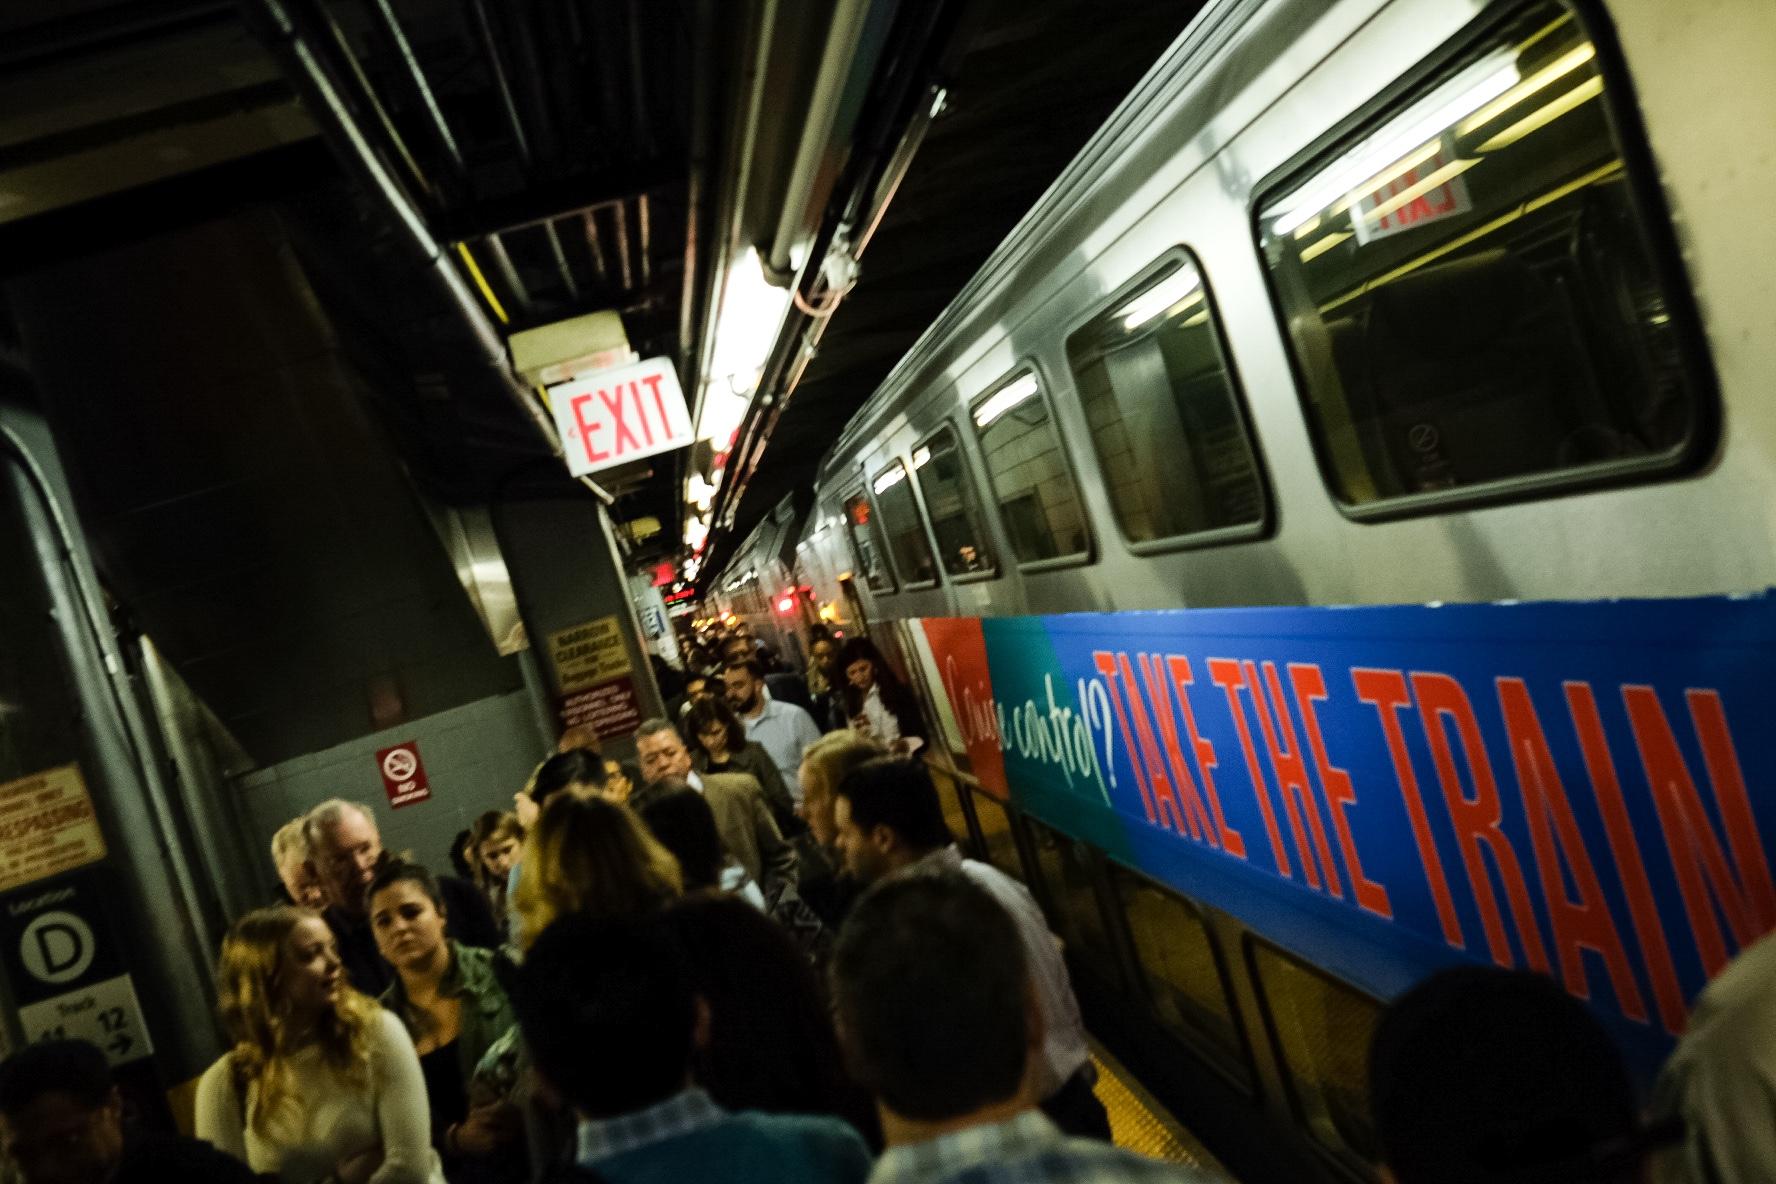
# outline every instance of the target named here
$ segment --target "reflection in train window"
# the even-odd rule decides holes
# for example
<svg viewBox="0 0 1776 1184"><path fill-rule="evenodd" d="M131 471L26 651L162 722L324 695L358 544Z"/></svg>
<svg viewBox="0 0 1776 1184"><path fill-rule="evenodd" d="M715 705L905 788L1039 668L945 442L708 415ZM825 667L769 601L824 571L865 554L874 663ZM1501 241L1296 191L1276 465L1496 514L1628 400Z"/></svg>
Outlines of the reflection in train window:
<svg viewBox="0 0 1776 1184"><path fill-rule="evenodd" d="M977 790L970 793L970 798L985 847L983 854L984 860L1021 881L1025 876L1008 812L998 800Z"/></svg>
<svg viewBox="0 0 1776 1184"><path fill-rule="evenodd" d="M847 530L858 563L870 588L878 592L893 592L895 588L894 578L887 565L880 527L876 520L871 504L861 490L845 500L845 514Z"/></svg>
<svg viewBox="0 0 1776 1184"><path fill-rule="evenodd" d="M953 576L990 572L995 566L976 500L954 430L946 426L913 451L913 463L944 569Z"/></svg>
<svg viewBox="0 0 1776 1184"><path fill-rule="evenodd" d="M1105 974L1112 973L1117 961L1116 952L1106 928L1093 884L1085 847L1042 824L1032 822L1030 826L1033 847L1045 897L1050 907L1048 914L1051 927L1062 940L1068 953L1085 965L1098 968Z"/></svg>
<svg viewBox="0 0 1776 1184"><path fill-rule="evenodd" d="M1333 1152L1374 1164L1379 1156L1368 1104L1367 1054L1383 1005L1275 947L1249 938L1254 970L1290 1089L1301 1115L1315 1138Z"/></svg>
<svg viewBox="0 0 1776 1184"><path fill-rule="evenodd" d="M979 443L1012 548L1020 562L1027 563L1086 554L1089 544L1083 511L1056 429L1035 375L1025 371L976 403L972 411Z"/></svg>
<svg viewBox="0 0 1776 1184"><path fill-rule="evenodd" d="M1221 343L1214 305L1196 261L1188 255L1171 260L1144 284L1068 337L1068 354L1116 518L1131 543L1248 529L1263 524L1264 495L1250 434Z"/></svg>
<svg viewBox="0 0 1776 1184"><path fill-rule="evenodd" d="M871 484L884 533L887 538L895 566L905 584L910 587L936 583L936 567L905 466L898 460L875 476Z"/></svg>
<svg viewBox="0 0 1776 1184"><path fill-rule="evenodd" d="M1338 497L1353 506L1506 484L1522 489L1672 466L1694 454L1701 434L1699 382L1679 334L1686 301L1662 282L1646 232L1655 213L1632 187L1610 104L1616 93L1581 22L1562 4L1546 0L1523 10L1392 111L1385 121L1262 198L1259 231L1306 384L1306 409L1326 473Z"/></svg>
<svg viewBox="0 0 1776 1184"><path fill-rule="evenodd" d="M1248 1085L1252 1076L1243 1036L1233 1011L1218 953L1201 913L1189 901L1114 863L1109 870L1115 896L1127 920L1146 995L1161 1026L1184 1043L1200 1051Z"/></svg>

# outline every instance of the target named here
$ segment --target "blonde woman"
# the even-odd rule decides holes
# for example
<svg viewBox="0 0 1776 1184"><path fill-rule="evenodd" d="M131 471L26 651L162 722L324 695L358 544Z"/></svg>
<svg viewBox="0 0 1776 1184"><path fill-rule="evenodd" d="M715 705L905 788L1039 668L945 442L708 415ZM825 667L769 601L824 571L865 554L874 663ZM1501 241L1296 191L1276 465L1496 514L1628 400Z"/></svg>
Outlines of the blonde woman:
<svg viewBox="0 0 1776 1184"><path fill-rule="evenodd" d="M629 808L595 796L569 793L550 798L527 837L512 903L519 922L518 945L525 950L556 917L569 913L591 913L604 916L649 913L681 895L683 882L677 861Z"/></svg>
<svg viewBox="0 0 1776 1184"><path fill-rule="evenodd" d="M235 1046L201 1076L196 1097L196 1135L286 1184L444 1184L439 1162L431 1146L426 1089L413 1043L401 1021L347 983L332 933L317 914L303 909L277 907L252 911L237 922L224 941L218 968L219 1011Z"/></svg>

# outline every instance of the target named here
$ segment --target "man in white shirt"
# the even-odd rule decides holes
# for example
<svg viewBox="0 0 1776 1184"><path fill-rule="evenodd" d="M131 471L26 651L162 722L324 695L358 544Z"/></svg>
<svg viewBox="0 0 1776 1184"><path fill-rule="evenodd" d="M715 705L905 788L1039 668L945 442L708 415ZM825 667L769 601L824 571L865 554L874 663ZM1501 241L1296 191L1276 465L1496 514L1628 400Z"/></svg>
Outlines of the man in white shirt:
<svg viewBox="0 0 1776 1184"><path fill-rule="evenodd" d="M850 772L833 791L838 847L846 872L865 885L893 876L948 871L957 871L986 890L1015 921L1043 1024L1042 1055L1034 1079L1043 1110L1064 1133L1110 1139L1108 1114L1092 1089L1097 1075L1090 1059L1082 1019L1059 946L1029 890L993 866L962 857L948 829L933 782L921 761L907 758L877 758Z"/></svg>
<svg viewBox="0 0 1776 1184"><path fill-rule="evenodd" d="M762 668L755 658L728 663L723 673L724 688L729 702L742 721L748 740L760 743L779 770L797 805L801 804L802 792L797 775L803 753L821 734L811 715L801 707L772 699L767 692Z"/></svg>

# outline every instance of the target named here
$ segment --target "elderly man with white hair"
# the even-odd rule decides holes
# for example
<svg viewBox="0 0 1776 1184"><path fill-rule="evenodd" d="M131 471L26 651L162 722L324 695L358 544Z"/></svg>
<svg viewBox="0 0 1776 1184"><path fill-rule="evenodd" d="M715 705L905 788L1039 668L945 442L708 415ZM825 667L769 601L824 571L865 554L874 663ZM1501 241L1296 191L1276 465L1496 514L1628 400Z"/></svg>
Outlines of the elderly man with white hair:
<svg viewBox="0 0 1776 1184"><path fill-rule="evenodd" d="M315 806L303 820L310 860L328 904L322 914L337 940L340 959L354 988L375 998L392 983L392 971L378 952L368 912L367 890L385 856L379 829L370 810L356 803L334 798ZM503 937L483 896L472 884L453 876L438 876L437 880L443 899L447 935L466 945L496 949Z"/></svg>

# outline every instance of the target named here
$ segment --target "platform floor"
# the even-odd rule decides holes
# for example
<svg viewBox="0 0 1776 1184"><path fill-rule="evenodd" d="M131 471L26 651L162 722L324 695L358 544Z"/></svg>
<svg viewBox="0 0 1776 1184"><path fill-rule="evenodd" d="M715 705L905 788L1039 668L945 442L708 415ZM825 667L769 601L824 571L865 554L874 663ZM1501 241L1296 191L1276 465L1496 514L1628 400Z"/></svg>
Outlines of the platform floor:
<svg viewBox="0 0 1776 1184"><path fill-rule="evenodd" d="M1100 1074L1094 1091L1108 1111L1115 1143L1149 1157L1199 1168L1209 1179L1238 1184L1220 1163L1185 1126L1163 1108L1115 1058L1094 1043L1091 1054Z"/></svg>

